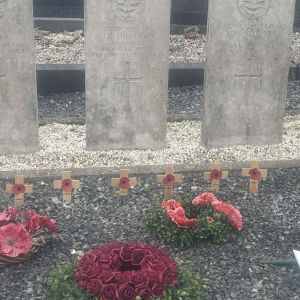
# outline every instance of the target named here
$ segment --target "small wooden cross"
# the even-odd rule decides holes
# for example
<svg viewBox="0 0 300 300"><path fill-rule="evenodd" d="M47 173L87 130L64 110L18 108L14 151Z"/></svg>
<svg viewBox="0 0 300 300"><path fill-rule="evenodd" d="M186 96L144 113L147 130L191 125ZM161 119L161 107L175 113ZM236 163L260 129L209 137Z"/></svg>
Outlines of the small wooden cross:
<svg viewBox="0 0 300 300"><path fill-rule="evenodd" d="M73 188L79 188L80 186L80 181L78 180L71 180L71 172L69 171L65 171L63 172L62 173L62 180L55 180L54 183L54 189L62 189L63 191L63 201L71 202L71 192Z"/></svg>
<svg viewBox="0 0 300 300"><path fill-rule="evenodd" d="M137 181L137 179L135 178L129 178L129 170L123 170L125 169L121 170L120 171L120 178L112 178L111 181L111 186L118 186L120 187L119 194L121 196L127 196L128 194L128 188L131 186L135 186Z"/></svg>
<svg viewBox="0 0 300 300"><path fill-rule="evenodd" d="M225 171L221 172L221 164L219 163L213 163L212 168L212 172L205 172L204 175L204 180L211 180L211 191L219 191L220 179L228 179L228 171Z"/></svg>
<svg viewBox="0 0 300 300"><path fill-rule="evenodd" d="M250 177L250 193L257 193L258 191L258 185L259 179L263 177L263 178L267 177L267 170L265 169L259 169L259 161L254 160L254 161L251 162L251 168L243 168L242 171L242 175L245 176Z"/></svg>
<svg viewBox="0 0 300 300"><path fill-rule="evenodd" d="M173 194L173 183L180 183L182 180L182 175L180 174L174 175L174 168L171 166L165 168L165 175L157 175L157 183L164 183L165 185L165 197L171 197Z"/></svg>
<svg viewBox="0 0 300 300"><path fill-rule="evenodd" d="M14 193L15 195L15 203L16 205L23 204L24 202L24 193L32 193L33 191L33 186L31 185L24 185L24 176L20 175L16 175L15 178L15 184L13 185L6 185L6 193Z"/></svg>

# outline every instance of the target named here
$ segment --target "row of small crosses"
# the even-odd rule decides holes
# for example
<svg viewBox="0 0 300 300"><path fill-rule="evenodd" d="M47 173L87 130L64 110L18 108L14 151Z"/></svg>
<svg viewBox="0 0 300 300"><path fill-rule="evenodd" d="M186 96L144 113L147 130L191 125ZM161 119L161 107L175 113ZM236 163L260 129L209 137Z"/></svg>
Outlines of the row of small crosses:
<svg viewBox="0 0 300 300"><path fill-rule="evenodd" d="M251 161L251 168L242 168L242 175L250 177L250 193L258 193L258 185L259 179L267 177L267 170L263 169L259 169L259 161ZM79 188L80 184L79 180L71 180L71 171L64 171L62 174L62 180L54 180L54 189L63 189L63 201L71 202L71 192L73 188ZM24 185L24 176L18 175L15 178L15 185L6 185L6 192L15 194L15 205L23 204L24 200L24 193L33 193L33 185ZM157 175L157 182L165 184L165 197L171 197L173 194L173 187L174 183L180 183L183 177L179 174L174 174L174 168L170 166L165 168L165 175ZM119 196L128 196L128 187L136 185L137 179L135 178L129 178L129 170L120 170L120 178L111 178L111 186L115 187L119 185ZM218 191L220 187L220 179L228 179L228 171L221 171L221 163L214 163L211 172L204 172L204 180L211 180L211 191Z"/></svg>

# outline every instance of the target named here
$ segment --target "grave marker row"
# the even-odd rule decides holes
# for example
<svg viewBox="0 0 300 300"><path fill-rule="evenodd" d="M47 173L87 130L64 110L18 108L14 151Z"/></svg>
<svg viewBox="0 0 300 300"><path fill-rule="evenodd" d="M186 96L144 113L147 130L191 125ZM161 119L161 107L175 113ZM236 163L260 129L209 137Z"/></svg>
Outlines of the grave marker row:
<svg viewBox="0 0 300 300"><path fill-rule="evenodd" d="M72 189L80 187L80 181L71 179L71 171L64 171L62 174L62 180L55 180L53 185L54 189L63 189L63 201L71 202L71 193ZM24 176L20 175L15 175L15 185L6 185L6 192L15 194L15 205L23 204L24 200L24 194L33 192L33 185L24 185ZM174 169L171 165L165 168L165 175L157 175L157 183L163 183L165 186L165 197L167 198L173 196L173 187L174 183L180 183L182 180L182 174L174 174ZM259 169L259 161L251 161L251 168L242 170L242 175L250 177L250 193L258 193L258 185L259 179L267 177L267 170ZM120 171L120 178L111 178L111 187L120 187L119 194L121 196L128 196L128 187L135 186L137 182L137 178L129 178L129 171L124 169ZM220 163L214 163L211 172L204 172L204 180L212 180L211 187L211 191L218 191L220 179L228 179L228 171L223 171L222 173Z"/></svg>

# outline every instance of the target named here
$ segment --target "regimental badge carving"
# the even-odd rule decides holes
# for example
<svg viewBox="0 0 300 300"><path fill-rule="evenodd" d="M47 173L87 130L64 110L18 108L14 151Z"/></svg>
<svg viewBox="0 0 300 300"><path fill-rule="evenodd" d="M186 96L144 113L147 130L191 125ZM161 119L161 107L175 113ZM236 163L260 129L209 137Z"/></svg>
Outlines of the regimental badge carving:
<svg viewBox="0 0 300 300"><path fill-rule="evenodd" d="M243 16L249 19L257 19L262 17L269 9L271 4L271 0L237 0L239 10Z"/></svg>
<svg viewBox="0 0 300 300"><path fill-rule="evenodd" d="M0 0L0 23L3 20L7 12L7 6L8 8L7 1L9 0Z"/></svg>
<svg viewBox="0 0 300 300"><path fill-rule="evenodd" d="M129 22L133 21L137 19L144 13L146 6L146 0L111 0L112 2L112 10L117 17L121 20L124 21Z"/></svg>

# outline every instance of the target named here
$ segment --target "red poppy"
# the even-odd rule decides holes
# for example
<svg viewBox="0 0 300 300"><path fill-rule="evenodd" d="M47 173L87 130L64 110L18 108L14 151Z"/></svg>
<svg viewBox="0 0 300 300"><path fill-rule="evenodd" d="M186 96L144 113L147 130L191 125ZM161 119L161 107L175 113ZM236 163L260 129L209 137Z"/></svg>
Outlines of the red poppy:
<svg viewBox="0 0 300 300"><path fill-rule="evenodd" d="M215 196L214 194L210 193L204 193L194 198L194 200L192 202L193 205L202 205L207 206L208 203L211 203L213 205L218 202L218 200Z"/></svg>
<svg viewBox="0 0 300 300"><path fill-rule="evenodd" d="M174 210L179 207L182 206L175 200L172 199L167 201L161 203L161 204L164 209L168 209L169 211L169 209Z"/></svg>
<svg viewBox="0 0 300 300"><path fill-rule="evenodd" d="M220 180L222 177L222 172L216 169L215 169L211 172L210 177L211 179Z"/></svg>
<svg viewBox="0 0 300 300"><path fill-rule="evenodd" d="M239 210L232 206L228 204L221 201L217 202L219 203L215 203L214 208L215 212L221 214L221 213L229 218L235 228L240 231L242 228L243 223L242 220L242 216L239 211Z"/></svg>
<svg viewBox="0 0 300 300"><path fill-rule="evenodd" d="M25 188L24 184L14 184L12 187L12 193L15 193L13 194L18 195L25 192Z"/></svg>
<svg viewBox="0 0 300 300"><path fill-rule="evenodd" d="M60 230L55 226L54 225L56 221L52 219L47 218L49 217L44 217L40 216L39 219L39 224L41 227L45 227L51 230L55 233L56 233Z"/></svg>
<svg viewBox="0 0 300 300"><path fill-rule="evenodd" d="M7 224L11 217L11 215L4 211L5 212L0 213L0 226Z"/></svg>
<svg viewBox="0 0 300 300"><path fill-rule="evenodd" d="M130 184L129 180L130 181L128 177L122 177L120 180L119 187L122 189L128 189L130 185Z"/></svg>
<svg viewBox="0 0 300 300"><path fill-rule="evenodd" d="M62 182L62 184L61 189L65 191L69 191L73 189L72 180L70 179L64 179Z"/></svg>
<svg viewBox="0 0 300 300"><path fill-rule="evenodd" d="M19 211L20 210L13 207L9 207L9 212L14 216L16 216L18 213Z"/></svg>
<svg viewBox="0 0 300 300"><path fill-rule="evenodd" d="M206 218L208 222L213 223L216 221L212 218L208 216Z"/></svg>
<svg viewBox="0 0 300 300"><path fill-rule="evenodd" d="M252 180L257 180L261 177L261 173L257 168L253 168L255 169L251 169L249 172L249 176L250 175Z"/></svg>
<svg viewBox="0 0 300 300"><path fill-rule="evenodd" d="M32 239L30 235L26 229L19 225L12 223L9 224L4 226L0 228L0 233L1 253L4 255L11 257L16 257L21 254L25 254L28 253L32 246Z"/></svg>
<svg viewBox="0 0 300 300"><path fill-rule="evenodd" d="M167 186L172 186L175 180L175 177L172 175L167 175L163 180L164 185Z"/></svg>
<svg viewBox="0 0 300 300"><path fill-rule="evenodd" d="M183 208L181 207L179 207L174 210L169 210L168 209L167 214L171 219L172 221L176 223L178 227L183 228L189 228L193 226L197 226L201 223L195 219L189 219L185 216L185 212Z"/></svg>

